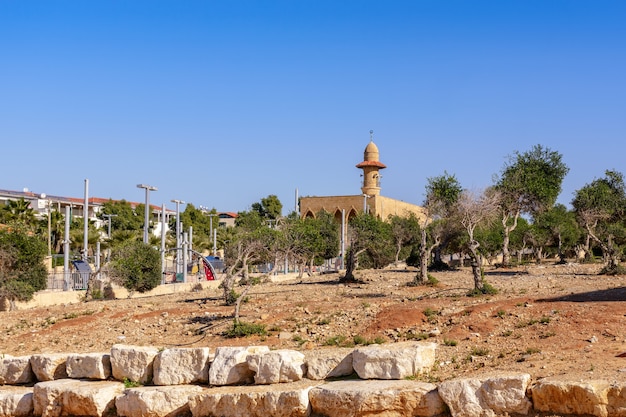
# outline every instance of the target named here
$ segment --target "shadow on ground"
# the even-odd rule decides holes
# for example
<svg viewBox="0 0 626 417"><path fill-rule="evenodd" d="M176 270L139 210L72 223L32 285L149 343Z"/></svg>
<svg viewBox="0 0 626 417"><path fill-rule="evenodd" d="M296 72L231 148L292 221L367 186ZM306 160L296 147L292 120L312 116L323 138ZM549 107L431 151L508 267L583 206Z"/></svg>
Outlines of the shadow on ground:
<svg viewBox="0 0 626 417"><path fill-rule="evenodd" d="M619 287L617 288L607 289L567 295L558 297L542 299L538 299L537 302L595 302L618 301L626 301L626 287Z"/></svg>

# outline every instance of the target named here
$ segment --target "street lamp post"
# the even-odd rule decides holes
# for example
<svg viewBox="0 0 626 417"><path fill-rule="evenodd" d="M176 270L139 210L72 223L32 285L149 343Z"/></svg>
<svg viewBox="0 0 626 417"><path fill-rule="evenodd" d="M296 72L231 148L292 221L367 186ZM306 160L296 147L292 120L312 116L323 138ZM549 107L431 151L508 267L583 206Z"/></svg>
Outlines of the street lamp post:
<svg viewBox="0 0 626 417"><path fill-rule="evenodd" d="M199 207L205 215L209 216L210 222L209 239L213 241L213 247L211 255L215 256L216 250L215 235L213 225L213 217L215 217L219 215L216 213L208 213L209 209L205 206L199 206Z"/></svg>
<svg viewBox="0 0 626 417"><path fill-rule="evenodd" d="M46 194L42 192L41 197L42 199L46 199L45 201L46 206L47 210L47 238L48 252L48 256L51 256L51 204L51 200L46 198Z"/></svg>
<svg viewBox="0 0 626 417"><path fill-rule="evenodd" d="M115 214L103 214L103 218L107 218L108 222L108 228L107 237L110 241L111 240L111 233L112 235L111 228L111 218L118 216ZM107 253L106 261L108 262L110 259L111 249L110 247L111 243L109 242L108 246Z"/></svg>
<svg viewBox="0 0 626 417"><path fill-rule="evenodd" d="M158 190L156 187L144 184L138 184L136 188L141 188L145 189L145 212L144 221L143 242L148 244L149 218L150 209L149 206L149 192Z"/></svg>
<svg viewBox="0 0 626 417"><path fill-rule="evenodd" d="M364 204L363 211L366 215L367 214L369 210L368 211L367 199L371 198L372 196L365 194L363 194L364 200Z"/></svg>
<svg viewBox="0 0 626 417"><path fill-rule="evenodd" d="M174 199L170 201L176 204L176 273L180 273L180 258L179 256L181 231L180 222L180 204L184 204L185 202L181 200Z"/></svg>
<svg viewBox="0 0 626 417"><path fill-rule="evenodd" d="M113 217L117 217L117 215L115 214L103 214L102 217L107 218L108 222L108 231L107 235L108 239L111 239L111 218Z"/></svg>
<svg viewBox="0 0 626 417"><path fill-rule="evenodd" d="M210 222L210 239L213 240L213 244L212 255L215 256L216 246L215 240L215 235L213 227L213 217L218 216L216 213L211 213L209 214Z"/></svg>

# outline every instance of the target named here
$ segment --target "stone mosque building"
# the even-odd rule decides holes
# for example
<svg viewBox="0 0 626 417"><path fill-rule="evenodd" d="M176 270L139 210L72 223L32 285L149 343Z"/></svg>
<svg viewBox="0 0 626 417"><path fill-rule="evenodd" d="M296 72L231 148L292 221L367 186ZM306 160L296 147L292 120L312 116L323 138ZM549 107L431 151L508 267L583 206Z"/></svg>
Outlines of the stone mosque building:
<svg viewBox="0 0 626 417"><path fill-rule="evenodd" d="M413 213L422 221L425 216L424 209L419 206L402 201L387 197L381 195L380 178L380 171L387 166L380 161L379 149L373 141L372 132L370 130L370 141L365 148L363 161L355 166L362 170L362 181L361 194L340 196L308 197L300 197L300 214L302 218L309 217L315 217L317 213L323 210L332 214L339 223L341 221L344 214L346 223L358 213L365 211L374 215L383 220L387 220L390 215L407 216Z"/></svg>

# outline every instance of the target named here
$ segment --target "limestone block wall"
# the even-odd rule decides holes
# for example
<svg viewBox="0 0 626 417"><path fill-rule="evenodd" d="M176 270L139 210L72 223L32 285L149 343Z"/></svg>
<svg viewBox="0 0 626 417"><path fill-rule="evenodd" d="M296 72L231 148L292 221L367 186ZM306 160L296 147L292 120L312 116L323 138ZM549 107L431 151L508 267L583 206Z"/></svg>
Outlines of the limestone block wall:
<svg viewBox="0 0 626 417"><path fill-rule="evenodd" d="M420 381L420 376L429 372L435 361L436 344L425 342L407 342L395 344L374 345L352 349L322 349L313 351L271 350L265 346L219 347L214 351L207 347L158 349L150 346L114 345L109 353L57 353L15 357L0 354L0 417L105 416L152 417L162 416L225 417L297 417L424 416L483 417L510 415L579 415L603 417L626 415L626 382L582 381L563 376L533 380L531 375L523 373L501 373L449 380L436 384Z"/></svg>

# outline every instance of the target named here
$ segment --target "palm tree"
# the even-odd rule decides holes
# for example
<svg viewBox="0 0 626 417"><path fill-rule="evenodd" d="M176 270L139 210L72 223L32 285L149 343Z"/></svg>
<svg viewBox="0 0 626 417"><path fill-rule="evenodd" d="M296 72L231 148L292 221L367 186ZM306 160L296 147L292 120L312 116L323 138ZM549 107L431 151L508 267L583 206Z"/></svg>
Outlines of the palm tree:
<svg viewBox="0 0 626 417"><path fill-rule="evenodd" d="M30 201L25 201L23 197L18 200L9 200L5 206L0 209L0 222L13 225L21 225L32 231L37 223L34 211L30 206Z"/></svg>

